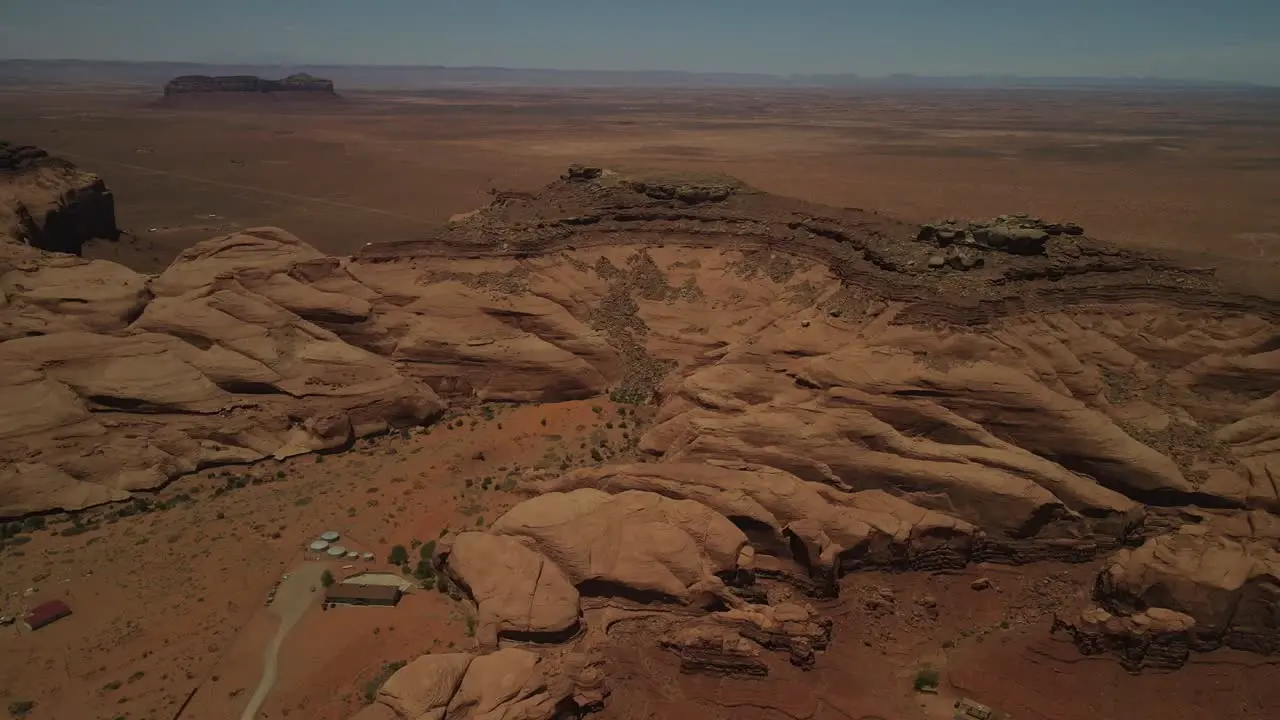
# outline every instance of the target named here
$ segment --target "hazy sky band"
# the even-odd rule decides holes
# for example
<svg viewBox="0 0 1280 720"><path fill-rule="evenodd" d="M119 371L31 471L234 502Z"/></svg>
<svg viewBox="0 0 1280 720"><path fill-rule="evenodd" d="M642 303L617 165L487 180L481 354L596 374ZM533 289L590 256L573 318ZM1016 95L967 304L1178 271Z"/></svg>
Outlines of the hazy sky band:
<svg viewBox="0 0 1280 720"><path fill-rule="evenodd" d="M580 69L684 70L718 72L912 74L931 75L1004 74L1047 76L1144 76L1249 81L1280 85L1280 0L877 0L645 0L201 0L0 0L0 54L9 57L264 63L415 64Z"/></svg>

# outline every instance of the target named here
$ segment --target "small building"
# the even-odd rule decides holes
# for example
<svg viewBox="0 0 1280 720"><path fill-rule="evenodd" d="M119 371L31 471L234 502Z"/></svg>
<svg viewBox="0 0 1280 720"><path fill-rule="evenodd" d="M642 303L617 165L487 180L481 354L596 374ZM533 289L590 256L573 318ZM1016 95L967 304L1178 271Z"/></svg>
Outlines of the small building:
<svg viewBox="0 0 1280 720"><path fill-rule="evenodd" d="M43 603L37 606L23 619L28 630L37 630L72 614L70 607L65 602L58 600Z"/></svg>
<svg viewBox="0 0 1280 720"><path fill-rule="evenodd" d="M967 698L963 698L955 703L954 707L955 711L954 716L955 720L1008 720L1008 715L976 702Z"/></svg>
<svg viewBox="0 0 1280 720"><path fill-rule="evenodd" d="M378 606L395 606L401 600L402 592L398 587L382 585L337 583L326 588L324 602L327 606L342 605Z"/></svg>

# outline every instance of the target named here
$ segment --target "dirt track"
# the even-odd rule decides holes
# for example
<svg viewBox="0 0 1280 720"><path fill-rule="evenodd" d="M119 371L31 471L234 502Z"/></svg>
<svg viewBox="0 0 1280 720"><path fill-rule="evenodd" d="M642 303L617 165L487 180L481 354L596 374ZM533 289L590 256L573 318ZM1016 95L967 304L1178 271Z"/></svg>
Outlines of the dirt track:
<svg viewBox="0 0 1280 720"><path fill-rule="evenodd" d="M280 622L276 632L263 652L263 670L258 686L241 716L241 720L254 720L275 684L278 673L278 660L281 647L286 637L311 606L320 586L321 577L325 568L325 564L310 562L299 567L280 584L274 601L270 607L270 612L280 618Z"/></svg>

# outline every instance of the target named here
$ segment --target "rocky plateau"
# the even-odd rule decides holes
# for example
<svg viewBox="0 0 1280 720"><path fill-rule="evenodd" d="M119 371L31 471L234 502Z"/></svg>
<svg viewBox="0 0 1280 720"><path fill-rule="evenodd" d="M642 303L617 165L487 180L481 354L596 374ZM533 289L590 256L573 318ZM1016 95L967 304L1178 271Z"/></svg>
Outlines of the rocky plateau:
<svg viewBox="0 0 1280 720"><path fill-rule="evenodd" d="M575 167L537 195L506 194L419 241L371 244L354 257L327 257L282 229L254 228L198 243L156 277L50 250L74 247L74 232L33 243L28 230L11 231L0 258L0 384L0 516L80 510L152 490L203 467L343 449L360 437L430 423L448 407L480 402L537 403L604 396L657 408L639 443L645 462L601 465L543 478L524 500L487 528L444 537L432 560L455 593L477 611L475 651L423 656L391 677L359 720L566 717L602 707L610 693L597 654L618 628L637 623L688 672L762 676L779 660L811 668L835 641L822 603L840 594L842 576L868 569L940 573L975 563L1102 562L1091 604L1053 624L1087 654L1113 654L1130 669L1179 667L1191 653L1226 646L1269 655L1280 648L1280 304L1238 292L1211 273L1109 245L1073 225L1020 216L917 226L862 210L828 208L761 193L732 179ZM50 203L78 213L77 195Z"/></svg>

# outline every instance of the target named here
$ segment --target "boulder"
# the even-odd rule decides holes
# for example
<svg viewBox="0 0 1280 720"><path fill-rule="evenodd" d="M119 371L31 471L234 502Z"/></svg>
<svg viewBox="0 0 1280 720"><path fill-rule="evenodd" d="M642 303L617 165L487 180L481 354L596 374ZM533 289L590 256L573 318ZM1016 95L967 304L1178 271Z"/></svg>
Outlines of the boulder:
<svg viewBox="0 0 1280 720"><path fill-rule="evenodd" d="M1189 658L1194 637L1195 620L1188 615L1162 608L1155 608L1125 616L1116 616L1099 607L1089 607L1070 619L1054 618L1053 631L1067 633L1083 655L1111 654L1115 656L1128 671L1136 673L1145 668L1168 670L1180 668Z"/></svg>
<svg viewBox="0 0 1280 720"><path fill-rule="evenodd" d="M1264 540L1233 540L1216 534L1208 527L1186 526L1179 532L1152 538L1138 548L1119 551L1098 577L1095 596L1104 610L1126 619L1159 608L1189 617L1194 623L1189 629L1193 649L1205 650L1223 646L1267 654L1280 652L1280 551Z"/></svg>
<svg viewBox="0 0 1280 720"><path fill-rule="evenodd" d="M407 720L439 720L445 717L445 713L463 681L474 658L471 654L455 653L436 655L425 655L411 662L393 674L377 692L376 703L391 709L400 718Z"/></svg>
<svg viewBox="0 0 1280 720"><path fill-rule="evenodd" d="M723 516L698 502L674 500L649 492L627 491L614 496L590 488L561 493L549 493L520 503L492 524L491 533L517 538L557 565L583 595L642 603L668 603L706 607L718 602L724 596L724 579L752 566L752 553L745 535Z"/></svg>
<svg viewBox="0 0 1280 720"><path fill-rule="evenodd" d="M460 654L424 655L394 673L376 694L374 711L366 708L354 717L360 720L462 720L551 720L562 717L564 712L577 712L597 707L607 695L594 662L577 653L542 655L523 649L508 648L484 655ZM579 705L578 699L594 704Z"/></svg>
<svg viewBox="0 0 1280 720"><path fill-rule="evenodd" d="M554 563L510 537L481 532L465 532L454 538L448 553L444 556L451 580L465 591L477 605L478 617L476 636L482 648L495 648L501 638L530 641L563 641L577 632L580 617L578 592Z"/></svg>

